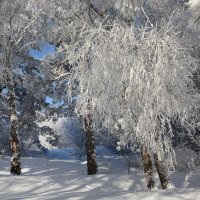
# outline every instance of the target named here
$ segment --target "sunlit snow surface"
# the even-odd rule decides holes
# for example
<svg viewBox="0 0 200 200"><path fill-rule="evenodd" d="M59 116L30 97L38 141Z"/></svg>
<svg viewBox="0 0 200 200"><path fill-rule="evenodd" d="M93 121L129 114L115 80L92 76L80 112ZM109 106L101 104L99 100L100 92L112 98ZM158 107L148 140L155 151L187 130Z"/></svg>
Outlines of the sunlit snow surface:
<svg viewBox="0 0 200 200"><path fill-rule="evenodd" d="M126 160L122 157L107 149L102 147L98 147L97 152L98 156L97 157L99 168L99 175L88 176L86 172L86 161L84 157L81 161L75 159L75 151L73 149L57 150L50 151L46 156L50 159L44 158L22 158L22 176L14 176L10 175L9 170L10 158L5 158L0 160L0 200L83 200L126 200L200 200L200 173L194 173L186 174L178 172L172 174L170 178L175 187L166 191L161 191L158 179L156 176L157 184L156 188L152 191L147 191L145 183L145 178L142 171L133 169L130 175L127 174L127 169Z"/></svg>

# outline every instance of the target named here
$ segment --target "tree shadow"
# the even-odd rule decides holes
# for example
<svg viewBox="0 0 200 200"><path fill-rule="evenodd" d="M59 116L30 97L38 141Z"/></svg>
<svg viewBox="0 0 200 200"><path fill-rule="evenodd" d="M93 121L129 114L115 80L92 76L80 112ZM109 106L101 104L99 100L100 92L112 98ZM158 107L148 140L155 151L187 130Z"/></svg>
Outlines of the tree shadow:
<svg viewBox="0 0 200 200"><path fill-rule="evenodd" d="M128 175L123 170L120 174L119 169L110 164L112 161L100 159L102 167L108 163L106 171L100 171L98 175L88 176L86 173L86 162L75 161L71 160L56 160L38 159L36 158L30 159L23 158L23 169L24 173L20 176L13 176L6 172L9 168L5 165L9 164L10 160L6 160L2 166L0 162L0 169L5 171L5 174L0 174L0 199L7 200L27 200L31 199L36 200L59 200L61 199L74 200L78 199L83 200L118 199L148 200L148 198L158 200L160 199L165 200L181 200L189 200L188 193L194 194L194 200L199 200L195 196L199 196L195 187L199 186L200 174L191 174L187 179L187 184L183 185L186 180L186 176L181 173L175 173L169 176L176 188L171 190L163 191L153 191L149 192L146 187L146 183L144 174L139 174L135 173ZM116 159L115 165L120 162ZM187 186L187 190L183 188Z"/></svg>

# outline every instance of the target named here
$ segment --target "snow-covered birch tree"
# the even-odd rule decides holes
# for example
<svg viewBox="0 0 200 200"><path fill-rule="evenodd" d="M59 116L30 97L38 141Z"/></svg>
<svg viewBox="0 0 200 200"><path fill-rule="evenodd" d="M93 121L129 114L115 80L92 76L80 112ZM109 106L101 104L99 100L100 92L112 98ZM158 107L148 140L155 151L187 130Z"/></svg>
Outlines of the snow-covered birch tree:
<svg viewBox="0 0 200 200"><path fill-rule="evenodd" d="M3 88L7 88L8 92L9 111L11 139L12 158L11 161L11 173L19 175L21 173L20 150L18 134L18 119L16 107L16 102L15 87L18 81L14 79L14 70L18 70L19 65L24 62L27 62L29 57L28 50L31 44L35 43L36 33L36 29L34 25L39 17L39 14L33 1L25 1L13 0L15 1L7 0L2 0L0 3L0 24L1 28L0 33L0 47L1 51L0 76L0 82Z"/></svg>
<svg viewBox="0 0 200 200"><path fill-rule="evenodd" d="M145 19L143 25L148 24L140 29L134 28L132 23L126 23L129 25L124 25L117 20L107 22L106 18L94 6L94 1L75 1L77 2L66 1L67 5L66 10L62 8L62 2L56 11L61 18L66 19L66 23L62 19L61 26L58 18L55 19L55 25L59 27L62 31L57 33L57 37L61 36L59 41L59 50L64 56L65 61L71 65L74 82L79 85L80 98L76 108L76 113L81 117L89 115L93 122L92 125L95 128L100 123L114 132L117 123L123 130L124 135L119 134L118 137L125 137L128 141L137 140L145 150L145 154L152 153L161 181L162 187L166 188L168 183L166 172L167 165L171 165L174 158L173 149L171 145L171 138L173 134L171 122L178 120L183 127L189 132L194 128L196 120L198 104L198 96L194 87L192 78L197 67L196 61L192 58L181 40L180 32L177 27L175 28L170 17L163 20L156 18L152 23L147 11L143 6L149 6L156 7L157 3L162 4L162 9L157 9L159 14L167 7L167 13L171 15L173 12L172 8L176 5L178 9L183 9L184 1L159 1L153 0L147 5L147 1L115 1L116 9L126 17L133 17L138 10L142 10L142 14ZM161 161L167 158L168 162L166 166L161 166ZM65 72L57 71L59 77L65 76ZM169 18L170 22L166 22Z"/></svg>
<svg viewBox="0 0 200 200"><path fill-rule="evenodd" d="M47 15L49 15L52 21L52 25L53 31L49 31L53 34L48 38L58 47L58 51L56 57L62 58L59 63L58 67L52 66L53 70L51 73L57 81L68 80L70 72L72 65L68 62L68 58L64 56L65 48L66 45L76 42L76 35L78 36L85 22L90 26L95 26L95 20L99 18L103 18L103 13L97 8L98 2L96 6L92 1L78 1L80 0L74 1L69 0L67 1L62 1L58 2L54 1L51 1L51 12L47 11ZM88 112L87 115L81 116L86 136L87 165L89 175L97 173L97 166L95 152L95 146L94 133L91 121L92 120L89 113L89 104L87 108ZM70 67L63 67L67 65Z"/></svg>
<svg viewBox="0 0 200 200"><path fill-rule="evenodd" d="M80 115L84 115L87 110L87 98L91 99L91 114L92 118L97 125L100 120L105 127L109 128L115 133L114 129L116 122L120 124L128 141L137 140L149 150L159 162L166 159L169 161L162 170L164 175L167 167L172 164L174 154L170 139L172 135L171 121L178 120L189 132L195 125L199 100L192 80L193 74L198 65L188 52L184 47L176 34L175 28L169 24L165 24L159 29L155 28L147 29L136 29L132 27L123 26L117 23L114 24L112 30L108 31L101 27L97 28L89 28L82 31L79 35L80 39L78 42L67 47L67 56L71 63L77 63L74 74L74 79L78 80L81 94L81 98L77 107L77 111ZM167 183L162 183L163 188L167 188L168 180L166 179ZM89 64L85 62L86 57ZM119 134L119 138L124 136ZM88 58L86 55L90 52Z"/></svg>

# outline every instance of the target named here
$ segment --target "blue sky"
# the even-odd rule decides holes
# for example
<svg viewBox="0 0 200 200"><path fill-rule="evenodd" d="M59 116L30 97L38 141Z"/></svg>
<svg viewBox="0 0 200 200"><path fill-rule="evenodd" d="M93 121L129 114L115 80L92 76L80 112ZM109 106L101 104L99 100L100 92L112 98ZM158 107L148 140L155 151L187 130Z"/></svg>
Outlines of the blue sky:
<svg viewBox="0 0 200 200"><path fill-rule="evenodd" d="M46 57L47 56L51 55L55 53L56 49L55 45L52 45L46 42L44 42L39 46L39 50L31 49L29 50L29 54L36 59L40 60Z"/></svg>

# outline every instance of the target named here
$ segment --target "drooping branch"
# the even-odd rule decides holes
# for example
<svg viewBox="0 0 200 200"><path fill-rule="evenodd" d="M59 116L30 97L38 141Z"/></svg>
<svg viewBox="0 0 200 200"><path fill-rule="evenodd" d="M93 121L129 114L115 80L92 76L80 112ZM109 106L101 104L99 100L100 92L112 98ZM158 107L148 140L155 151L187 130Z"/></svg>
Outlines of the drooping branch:
<svg viewBox="0 0 200 200"><path fill-rule="evenodd" d="M105 18L105 15L96 8L91 2L91 0L85 0L85 2L89 7L90 8L102 18Z"/></svg>

